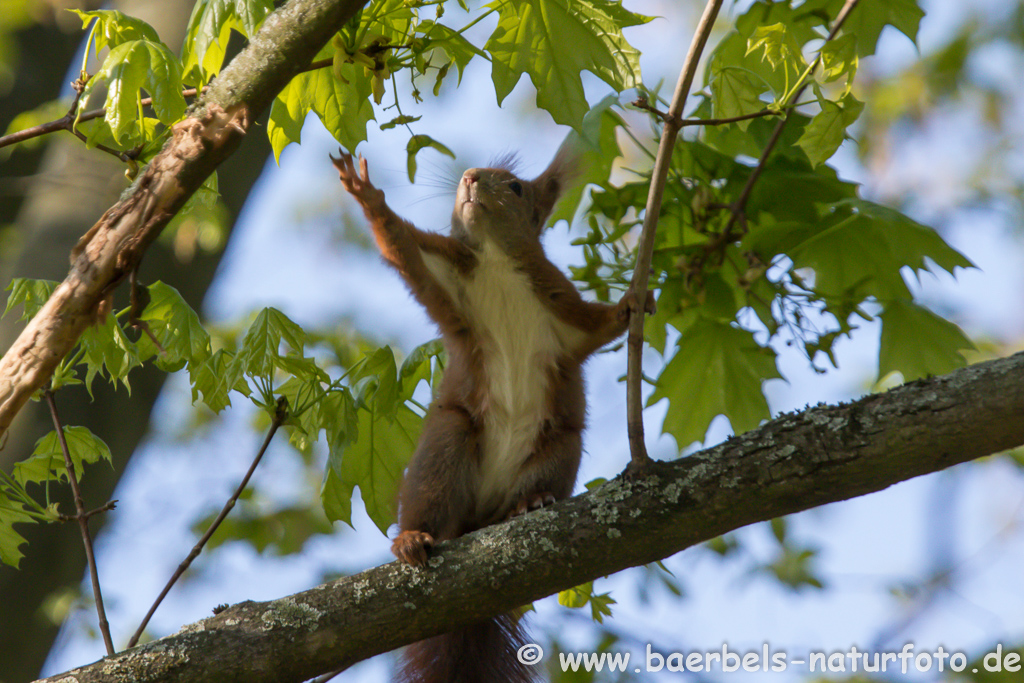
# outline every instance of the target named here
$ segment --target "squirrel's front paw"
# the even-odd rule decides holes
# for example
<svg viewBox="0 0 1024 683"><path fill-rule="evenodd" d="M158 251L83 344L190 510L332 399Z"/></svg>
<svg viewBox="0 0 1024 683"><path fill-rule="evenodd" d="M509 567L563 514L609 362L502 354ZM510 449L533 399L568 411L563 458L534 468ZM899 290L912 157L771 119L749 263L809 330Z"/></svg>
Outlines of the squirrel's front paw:
<svg viewBox="0 0 1024 683"><path fill-rule="evenodd" d="M626 320L632 312L640 312L640 306L634 291L631 287L623 295L618 304L618 314L621 319ZM643 311L648 314L654 314L656 311L656 303L654 293L648 289L646 294L646 298Z"/></svg>
<svg viewBox="0 0 1024 683"><path fill-rule="evenodd" d="M372 184L368 177L368 166L365 158L359 157L359 168L357 172L352 156L339 147L339 158L329 157L339 173L339 177L344 188L365 206L373 206L379 203L383 203L383 193Z"/></svg>
<svg viewBox="0 0 1024 683"><path fill-rule="evenodd" d="M412 566L422 566L426 564L434 544L434 539L429 533L415 530L401 531L393 542L391 550L398 559Z"/></svg>

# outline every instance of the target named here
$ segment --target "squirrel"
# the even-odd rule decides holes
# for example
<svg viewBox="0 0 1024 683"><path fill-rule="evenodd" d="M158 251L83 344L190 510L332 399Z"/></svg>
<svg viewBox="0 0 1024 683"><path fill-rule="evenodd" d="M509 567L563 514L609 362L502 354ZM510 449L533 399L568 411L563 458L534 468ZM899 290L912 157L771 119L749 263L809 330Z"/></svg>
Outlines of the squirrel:
<svg viewBox="0 0 1024 683"><path fill-rule="evenodd" d="M396 215L385 202L384 193L369 182L367 161L360 156L358 172L352 156L339 149L340 158L331 157L344 188L361 204L384 260L396 268L417 300L440 328L448 359L438 391L426 414L421 437L408 467L399 494L399 531L391 550L401 561L414 566L424 566L435 544L571 496L582 452L585 406L582 365L589 355L625 333L631 312L640 310L631 289L615 305L586 301L562 272L546 258L539 238L549 215L574 175L575 161L564 145L546 170L531 182L516 176L505 162L497 168L471 168L461 175L449 235L423 231ZM514 615L507 615L408 646L398 680L410 683L516 683L536 680L532 672L515 657L524 637ZM644 308L651 313L654 299L649 295Z"/></svg>

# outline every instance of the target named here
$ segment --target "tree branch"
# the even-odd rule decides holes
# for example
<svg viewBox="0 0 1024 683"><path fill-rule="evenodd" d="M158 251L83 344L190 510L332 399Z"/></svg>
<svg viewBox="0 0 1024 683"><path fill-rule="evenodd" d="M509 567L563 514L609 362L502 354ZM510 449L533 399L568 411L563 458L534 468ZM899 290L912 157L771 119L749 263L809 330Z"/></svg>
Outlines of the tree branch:
<svg viewBox="0 0 1024 683"><path fill-rule="evenodd" d="M268 107L278 92L310 62L319 50L367 0L292 0L271 14L249 44L216 79L192 110L189 118L173 127L173 136L117 204L110 208L72 250L70 272L0 361L0 434L4 433L30 396L44 385L61 359L71 350L84 330L94 322L97 307L137 265L146 249L195 190L240 143L252 122Z"/></svg>
<svg viewBox="0 0 1024 683"><path fill-rule="evenodd" d="M725 443L671 463L656 463L630 479L619 478L583 495L438 546L428 569L417 570L395 562L271 602L238 604L167 637L68 672L80 683L131 679L140 683L246 680L252 683L302 681L397 647L497 614L586 581L663 558L742 526L884 489L892 484L1024 444L1024 352L1007 358L977 364L944 376L916 382L845 405L815 407L798 414L786 414ZM67 680L64 674L45 679L51 683Z"/></svg>
<svg viewBox="0 0 1024 683"><path fill-rule="evenodd" d="M643 335L645 307L654 248L654 238L676 138L682 124L682 114L700 58L723 0L709 0L694 35L679 78L665 122L653 171L641 235L637 247L637 259L631 285L638 307L630 317L627 341L627 430L630 448L630 469L634 472L645 467L650 460L646 451L642 418L643 405L641 396Z"/></svg>

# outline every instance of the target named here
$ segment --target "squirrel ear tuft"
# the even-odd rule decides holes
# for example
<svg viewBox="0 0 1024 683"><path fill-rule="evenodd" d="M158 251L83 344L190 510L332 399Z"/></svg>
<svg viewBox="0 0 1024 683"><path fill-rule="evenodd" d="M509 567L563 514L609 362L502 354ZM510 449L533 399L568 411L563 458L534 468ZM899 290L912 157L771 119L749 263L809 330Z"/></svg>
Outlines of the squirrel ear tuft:
<svg viewBox="0 0 1024 683"><path fill-rule="evenodd" d="M533 217L536 229L539 234L558 200L580 175L581 171L579 167L580 155L571 145L563 143L546 170L533 181L535 202Z"/></svg>

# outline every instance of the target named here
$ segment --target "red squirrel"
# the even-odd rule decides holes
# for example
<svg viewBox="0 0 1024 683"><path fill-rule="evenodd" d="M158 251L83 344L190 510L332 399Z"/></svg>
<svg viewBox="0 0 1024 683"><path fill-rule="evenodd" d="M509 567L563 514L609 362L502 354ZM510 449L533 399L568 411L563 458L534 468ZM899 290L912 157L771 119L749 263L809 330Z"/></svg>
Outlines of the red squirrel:
<svg viewBox="0 0 1024 683"><path fill-rule="evenodd" d="M615 305L585 301L564 274L546 258L539 239L548 217L574 173L571 156L561 150L546 170L532 182L518 177L508 168L476 168L465 171L459 183L449 236L423 231L396 215L385 203L384 193L369 182L366 159L360 158L358 172L349 153L332 159L345 189L362 205L384 259L398 270L413 294L440 328L448 357L441 385L426 415L422 435L407 470L399 496L399 532L391 549L401 561L417 567L426 563L434 544L571 496L581 458L585 411L582 364L591 353L625 333L631 311L638 308L631 290ZM409 646L399 680L418 683L515 683L535 680L531 670L515 658L522 639L515 617L508 615Z"/></svg>

